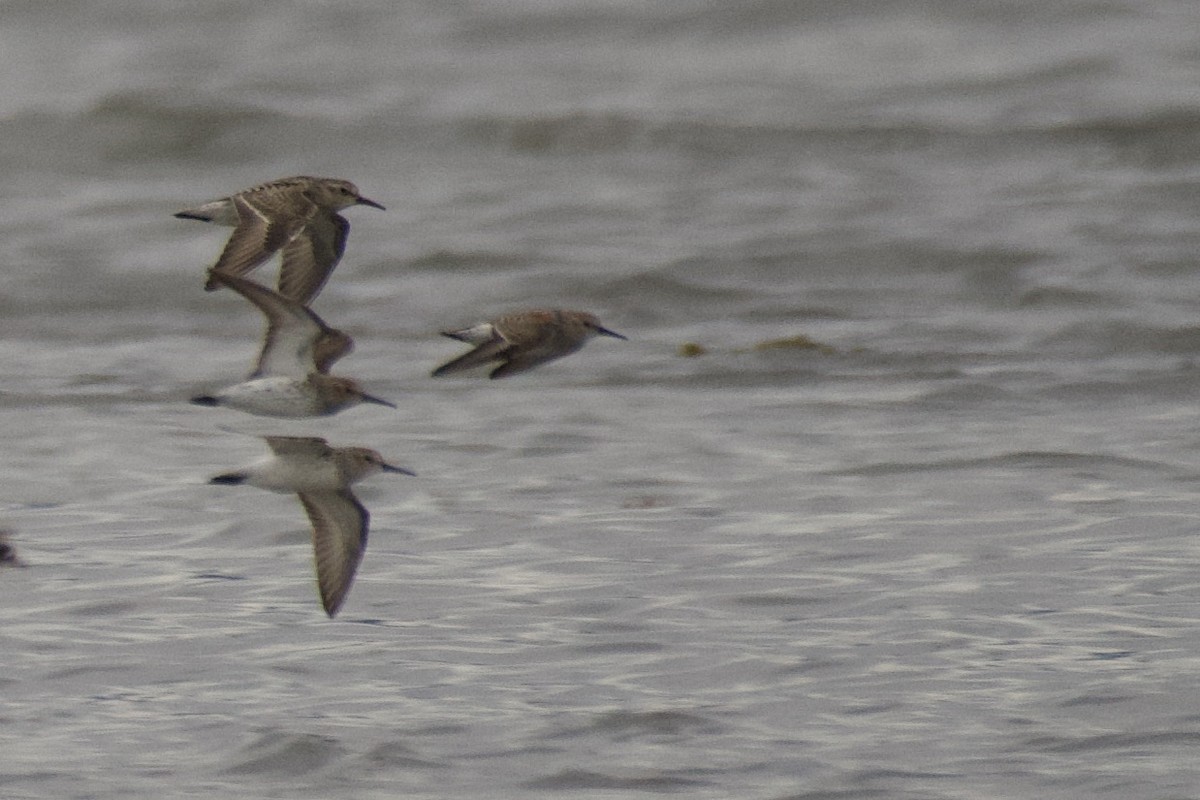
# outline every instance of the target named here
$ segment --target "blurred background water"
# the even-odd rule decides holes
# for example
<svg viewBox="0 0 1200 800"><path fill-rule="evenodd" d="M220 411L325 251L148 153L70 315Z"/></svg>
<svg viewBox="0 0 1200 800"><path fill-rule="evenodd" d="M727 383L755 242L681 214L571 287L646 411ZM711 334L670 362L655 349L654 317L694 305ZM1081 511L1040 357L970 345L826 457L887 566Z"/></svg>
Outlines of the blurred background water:
<svg viewBox="0 0 1200 800"><path fill-rule="evenodd" d="M1054 0L993 2L510 0L506 2L198 3L64 0L0 5L0 365L0 515L28 567L0 571L0 796L5 798L410 797L998 798L1196 798L1200 733L1199 410L1200 6L1175 0ZM359 345L338 367L401 408L360 407L331 419L281 422L187 405L189 395L240 379L255 357L261 318L233 293L200 290L227 231L170 218L175 210L292 173L347 177L389 210L352 209L349 251L314 308ZM375 477L359 493L373 513L371 543L342 616L326 620L314 593L307 523L295 498L204 484L209 475L260 457L263 433L307 434L376 448L420 477ZM427 375L462 349L436 331L535 305L587 308L631 341L595 340L578 355L504 382Z"/></svg>

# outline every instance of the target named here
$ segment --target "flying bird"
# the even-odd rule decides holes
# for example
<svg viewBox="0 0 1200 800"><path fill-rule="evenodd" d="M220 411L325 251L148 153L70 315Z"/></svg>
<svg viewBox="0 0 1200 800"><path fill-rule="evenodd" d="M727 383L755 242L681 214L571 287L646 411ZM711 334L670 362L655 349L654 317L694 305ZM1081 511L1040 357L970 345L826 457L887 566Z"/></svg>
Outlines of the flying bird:
<svg viewBox="0 0 1200 800"><path fill-rule="evenodd" d="M501 362L488 376L493 379L507 377L578 351L592 336L601 335L625 340L626 337L603 326L595 315L587 312L567 310L527 310L513 313L463 329L443 331L442 335L475 345L474 349L436 368L431 376L438 377L496 362Z"/></svg>
<svg viewBox="0 0 1200 800"><path fill-rule="evenodd" d="M317 583L323 607L330 619L337 614L350 589L367 543L370 515L351 490L352 484L381 471L414 476L412 471L387 463L376 450L358 447L332 448L323 438L311 437L263 436L271 454L268 458L237 471L214 476L208 483L222 485L249 485L280 493L297 493L311 523Z"/></svg>
<svg viewBox="0 0 1200 800"><path fill-rule="evenodd" d="M205 289L214 290L221 285L211 277L213 272L241 277L282 251L278 288L282 295L303 304L309 303L319 292L344 253L350 223L337 212L350 206L363 205L384 209L382 205L361 195L354 183L339 179L298 176L269 182L175 214L177 218L192 219L235 228L211 272Z"/></svg>
<svg viewBox="0 0 1200 800"><path fill-rule="evenodd" d="M262 416L293 418L329 415L364 402L396 408L393 403L366 393L356 380L327 374L331 365L353 348L353 340L348 334L328 326L319 316L303 305L251 280L214 271L210 274L216 284L228 286L259 308L267 319L267 327L255 369L246 380L211 394L192 398L193 403L206 406L226 406Z"/></svg>

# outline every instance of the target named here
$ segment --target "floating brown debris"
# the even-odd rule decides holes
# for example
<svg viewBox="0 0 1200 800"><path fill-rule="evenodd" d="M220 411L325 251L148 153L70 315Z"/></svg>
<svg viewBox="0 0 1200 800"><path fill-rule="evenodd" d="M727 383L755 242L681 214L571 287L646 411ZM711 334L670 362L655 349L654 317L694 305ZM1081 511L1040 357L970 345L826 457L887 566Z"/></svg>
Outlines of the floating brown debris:
<svg viewBox="0 0 1200 800"><path fill-rule="evenodd" d="M836 347L820 342L802 334L790 337L760 341L751 347L751 351L758 352L793 349L798 350L814 350L824 355L832 355L837 353Z"/></svg>

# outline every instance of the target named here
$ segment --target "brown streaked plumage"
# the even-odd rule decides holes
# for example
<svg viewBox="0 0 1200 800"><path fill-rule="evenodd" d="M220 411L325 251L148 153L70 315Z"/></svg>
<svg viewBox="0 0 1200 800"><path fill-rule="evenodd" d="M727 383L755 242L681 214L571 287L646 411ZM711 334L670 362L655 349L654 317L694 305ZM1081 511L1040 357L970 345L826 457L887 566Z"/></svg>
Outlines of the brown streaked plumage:
<svg viewBox="0 0 1200 800"><path fill-rule="evenodd" d="M333 448L321 437L263 436L272 456L238 471L219 475L209 479L211 484L234 485L246 484L276 492L297 494L312 525L312 538L319 595L327 615L334 618L346 598L366 547L369 525L369 513L351 491L352 484L381 471L412 475L411 471L387 463L377 451L358 447Z"/></svg>
<svg viewBox="0 0 1200 800"><path fill-rule="evenodd" d="M316 296L343 255L349 230L349 222L336 212L355 204L384 209L381 204L363 197L353 183L339 179L298 176L269 182L176 214L178 218L193 219L236 228L211 271L238 276L246 274L269 259L277 252L282 252L278 291L286 297L306 305ZM210 291L220 287L210 276L205 288Z"/></svg>
<svg viewBox="0 0 1200 800"><path fill-rule="evenodd" d="M577 351L593 336L602 335L624 340L626 337L603 326L595 315L588 312L556 309L550 310L540 309L516 312L463 329L443 331L442 335L475 345L474 349L436 368L431 375L437 377L499 361L500 365L491 371L489 377L495 379L513 375Z"/></svg>

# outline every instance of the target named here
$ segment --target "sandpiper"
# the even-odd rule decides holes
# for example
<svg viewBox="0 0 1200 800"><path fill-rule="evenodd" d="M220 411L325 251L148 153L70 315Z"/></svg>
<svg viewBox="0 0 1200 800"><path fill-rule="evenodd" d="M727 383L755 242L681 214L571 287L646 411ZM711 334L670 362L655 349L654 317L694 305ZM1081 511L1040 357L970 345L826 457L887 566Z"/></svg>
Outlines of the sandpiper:
<svg viewBox="0 0 1200 800"><path fill-rule="evenodd" d="M412 471L386 463L377 451L358 447L331 448L324 439L315 437L263 436L272 456L235 472L221 474L210 479L209 484L237 485L245 484L281 493L297 493L311 522L318 588L324 609L330 618L336 615L350 588L367 542L370 514L350 490L352 484L381 471L412 475Z"/></svg>
<svg viewBox="0 0 1200 800"><path fill-rule="evenodd" d="M473 350L438 367L431 374L436 377L484 365L494 361L502 362L488 376L493 379L510 376L578 351L591 336L602 335L624 340L625 336L603 327L595 315L587 312L566 310L528 310L510 314L460 330L442 331L443 335L477 346Z"/></svg>
<svg viewBox="0 0 1200 800"><path fill-rule="evenodd" d="M15 546L10 542L10 532L5 530L0 530L0 566L24 566L23 562L18 558Z"/></svg>
<svg viewBox="0 0 1200 800"><path fill-rule="evenodd" d="M236 228L212 270L205 289L214 290L221 285L210 276L212 272L237 275L244 275L266 261L277 251L283 251L277 289L282 295L306 305L316 296L343 255L349 230L349 222L336 212L354 205L365 205L380 209L385 206L362 196L353 182L337 179L298 176L269 182L175 214L178 218L193 219Z"/></svg>
<svg viewBox="0 0 1200 800"><path fill-rule="evenodd" d="M256 367L244 382L226 388L212 395L204 395L192 398L194 404L209 406L226 406L262 416L293 418L330 415L363 402L396 408L394 404L365 393L359 384L350 378L332 376L327 373L333 362L352 349L353 341L350 336L325 324L321 318L305 306L249 279L213 272L212 277L217 284L232 288L260 309L267 318L267 327Z"/></svg>

